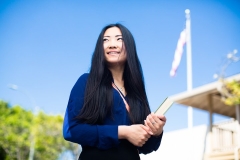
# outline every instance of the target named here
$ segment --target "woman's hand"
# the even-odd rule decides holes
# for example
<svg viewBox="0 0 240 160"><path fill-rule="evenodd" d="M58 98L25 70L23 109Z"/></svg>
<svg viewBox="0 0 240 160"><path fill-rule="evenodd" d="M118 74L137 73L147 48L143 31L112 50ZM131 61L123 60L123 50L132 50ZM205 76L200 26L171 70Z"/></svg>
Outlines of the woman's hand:
<svg viewBox="0 0 240 160"><path fill-rule="evenodd" d="M148 115L145 121L145 124L148 128L149 126L149 128L153 134L151 135L158 136L163 132L163 126L165 125L166 121L166 117L163 115L157 115L153 113L152 113Z"/></svg>
<svg viewBox="0 0 240 160"><path fill-rule="evenodd" d="M141 124L135 124L137 125L125 126L120 126L118 127L118 131L119 139L126 139L134 145L140 147L142 147L150 137L151 136L148 132L148 131L150 132L149 128Z"/></svg>

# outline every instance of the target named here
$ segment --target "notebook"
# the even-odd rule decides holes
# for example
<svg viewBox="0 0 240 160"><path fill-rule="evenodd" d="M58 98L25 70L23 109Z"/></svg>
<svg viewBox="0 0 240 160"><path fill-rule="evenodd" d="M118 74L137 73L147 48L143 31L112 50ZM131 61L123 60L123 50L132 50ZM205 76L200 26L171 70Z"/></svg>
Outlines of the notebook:
<svg viewBox="0 0 240 160"><path fill-rule="evenodd" d="M155 114L162 115L164 115L173 104L173 101L171 100L167 97L158 108L155 112Z"/></svg>

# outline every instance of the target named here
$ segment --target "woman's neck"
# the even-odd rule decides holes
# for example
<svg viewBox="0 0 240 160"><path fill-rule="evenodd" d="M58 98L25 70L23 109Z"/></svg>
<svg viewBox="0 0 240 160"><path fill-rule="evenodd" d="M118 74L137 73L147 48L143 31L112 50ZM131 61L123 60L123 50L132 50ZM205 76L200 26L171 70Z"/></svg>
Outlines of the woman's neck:
<svg viewBox="0 0 240 160"><path fill-rule="evenodd" d="M110 72L111 71L114 83L114 84L123 95L126 96L127 93L125 89L124 82L123 74L124 70L124 67L117 66L119 67L109 68Z"/></svg>
<svg viewBox="0 0 240 160"><path fill-rule="evenodd" d="M113 77L114 83L119 84L119 85L124 86L124 82L123 77L124 67L116 67L112 68L109 68L109 69L111 72Z"/></svg>

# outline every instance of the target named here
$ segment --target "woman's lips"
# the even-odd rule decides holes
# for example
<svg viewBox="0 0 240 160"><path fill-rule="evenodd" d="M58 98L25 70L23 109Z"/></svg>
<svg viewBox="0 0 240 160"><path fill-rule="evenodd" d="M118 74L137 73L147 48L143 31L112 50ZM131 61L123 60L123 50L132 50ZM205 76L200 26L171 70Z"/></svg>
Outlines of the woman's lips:
<svg viewBox="0 0 240 160"><path fill-rule="evenodd" d="M119 54L121 52L107 52L107 54Z"/></svg>

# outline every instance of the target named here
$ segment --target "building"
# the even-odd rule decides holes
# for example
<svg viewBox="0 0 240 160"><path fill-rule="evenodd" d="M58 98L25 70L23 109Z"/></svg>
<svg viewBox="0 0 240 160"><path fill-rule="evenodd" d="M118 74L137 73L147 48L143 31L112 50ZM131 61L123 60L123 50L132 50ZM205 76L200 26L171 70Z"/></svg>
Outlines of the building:
<svg viewBox="0 0 240 160"><path fill-rule="evenodd" d="M240 160L240 129L239 125L240 119L240 106L226 106L221 100L221 95L220 90L223 84L219 81L216 82L210 83L194 89L193 90L174 95L169 98L175 102L186 106L191 106L195 108L201 109L209 112L209 126L205 125L194 127L191 129L184 129L165 133L163 138L162 143L158 151L147 155L141 155L141 160L157 160L159 159L174 160L178 159L183 160L187 159L192 160ZM229 121L213 124L212 114L215 113L231 117ZM240 81L240 74L238 74L225 79L229 81L235 80Z"/></svg>

